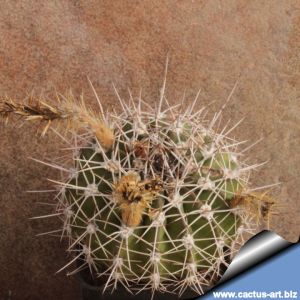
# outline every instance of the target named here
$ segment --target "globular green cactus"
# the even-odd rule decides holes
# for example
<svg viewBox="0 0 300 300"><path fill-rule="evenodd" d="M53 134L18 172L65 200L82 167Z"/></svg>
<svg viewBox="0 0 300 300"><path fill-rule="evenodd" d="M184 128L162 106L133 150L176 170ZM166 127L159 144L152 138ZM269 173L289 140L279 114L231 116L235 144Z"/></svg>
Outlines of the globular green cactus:
<svg viewBox="0 0 300 300"><path fill-rule="evenodd" d="M6 101L0 112L5 118L12 112L30 119L47 121L45 132L55 120L66 120L74 136L74 165L63 180L55 183L60 186L57 198L59 202L56 213L63 221L62 235L69 238L69 251L76 254L67 267L77 260L81 263L71 274L88 267L92 274L100 277L104 282L104 290L112 290L121 286L134 293L149 289L153 295L156 291L182 294L189 288L201 294L218 280L243 241L244 234L252 231L253 219L261 212L263 200L256 197L256 202L249 186L250 171L258 165L248 167L238 149L240 143L227 136L231 129L227 129L217 132L213 129L220 114L216 114L211 123L205 120L203 110L194 111L195 102L186 107L170 106L162 91L160 101L153 107L142 100L125 102L118 96L122 111L104 113L100 103L100 116L93 115L84 105L78 105L71 101L62 101L59 109L41 102L37 105L19 105L11 101Z"/></svg>
<svg viewBox="0 0 300 300"><path fill-rule="evenodd" d="M244 193L248 190L249 167L242 162L236 149L237 142L227 137L225 133L216 133L203 119L200 113L192 112L191 107L182 113L162 102L155 109L148 106L143 109L141 99L137 104L121 102L123 109L121 114L109 113L106 117L115 137L110 149L104 148L100 142L92 136L85 140L85 145L76 148L73 169L67 182L63 183L59 196L60 205L58 209L64 217L64 231L70 239L70 251L80 249L78 256L85 258L82 266L88 266L92 272L105 279L105 289L114 288L120 284L130 290L132 286L154 291L183 293L189 287L199 294L221 275L222 267L227 266L243 233L250 230L246 212L231 205L231 201L235 195Z"/></svg>

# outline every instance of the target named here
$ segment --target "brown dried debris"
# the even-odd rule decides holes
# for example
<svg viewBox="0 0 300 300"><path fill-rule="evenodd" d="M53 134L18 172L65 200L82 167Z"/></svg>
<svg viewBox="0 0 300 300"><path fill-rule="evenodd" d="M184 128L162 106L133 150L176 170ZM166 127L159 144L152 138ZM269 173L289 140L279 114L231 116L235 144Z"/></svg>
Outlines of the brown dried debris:
<svg viewBox="0 0 300 300"><path fill-rule="evenodd" d="M0 100L0 117L4 118L7 123L12 114L18 116L26 121L36 121L45 122L46 124L42 132L42 136L44 136L54 121L66 121L67 125L65 129L77 128L84 125L88 125L102 146L107 150L112 147L114 140L114 132L102 121L100 117L95 116L90 110L88 110L83 102L79 105L72 99L64 98L63 100L59 98L60 108L50 105L39 99L30 98L28 103L18 103L11 99Z"/></svg>

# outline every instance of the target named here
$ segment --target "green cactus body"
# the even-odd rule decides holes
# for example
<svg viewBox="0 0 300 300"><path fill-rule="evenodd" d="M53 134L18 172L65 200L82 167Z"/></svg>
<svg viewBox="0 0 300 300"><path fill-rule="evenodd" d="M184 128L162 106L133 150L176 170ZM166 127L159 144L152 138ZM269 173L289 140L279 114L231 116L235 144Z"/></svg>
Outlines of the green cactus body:
<svg viewBox="0 0 300 300"><path fill-rule="evenodd" d="M106 152L95 138L87 139L86 145L81 146L75 160L75 170L60 192L60 210L64 211L64 228L70 239L70 249L75 249L80 245L85 258L84 264L106 280L106 289L119 283L129 288L133 285L154 291L178 291L181 295L188 286L201 295L204 286L209 284L221 274L221 265L227 265L226 257L231 257L241 232L240 226L247 227L244 216L229 204L235 194L247 188L248 171L243 172L244 164L238 161L234 152L233 141L212 131L204 130L203 121L198 115L189 113L179 114L169 107L164 113L158 114L156 110L143 112L139 105L125 108L121 115L108 115L116 138L111 149ZM135 195L131 202L126 194L116 195L116 187L122 178L129 175L136 176L140 192ZM147 189L145 184L149 181L161 180L162 186L147 199L148 206L141 209L137 208ZM140 212L141 218L140 223L130 226L122 217L123 209L119 202L120 196L127 204L127 209L132 209L132 219Z"/></svg>

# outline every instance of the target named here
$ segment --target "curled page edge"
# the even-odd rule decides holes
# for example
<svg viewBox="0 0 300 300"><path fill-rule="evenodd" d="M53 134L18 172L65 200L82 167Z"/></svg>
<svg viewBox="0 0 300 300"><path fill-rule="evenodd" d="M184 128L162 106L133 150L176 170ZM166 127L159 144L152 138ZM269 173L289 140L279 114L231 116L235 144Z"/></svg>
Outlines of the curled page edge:
<svg viewBox="0 0 300 300"><path fill-rule="evenodd" d="M242 273L248 270L267 259L279 253L285 249L298 243L289 242L284 239L275 233L271 231L265 230L255 235L242 246L238 253L228 267L226 271L220 280L213 288L217 287L219 285L224 283Z"/></svg>

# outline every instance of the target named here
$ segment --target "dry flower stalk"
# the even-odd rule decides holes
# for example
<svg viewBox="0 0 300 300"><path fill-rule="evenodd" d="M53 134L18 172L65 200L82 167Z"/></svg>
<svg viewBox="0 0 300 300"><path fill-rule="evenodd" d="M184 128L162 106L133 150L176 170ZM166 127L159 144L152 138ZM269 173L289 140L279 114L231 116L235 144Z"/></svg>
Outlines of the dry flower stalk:
<svg viewBox="0 0 300 300"><path fill-rule="evenodd" d="M4 118L7 123L9 118L12 114L18 116L26 121L38 121L46 123L46 124L42 132L42 136L44 136L54 121L60 122L64 121L68 123L66 127L69 130L87 125L92 131L99 142L107 150L112 147L114 140L114 133L104 122L101 117L94 114L88 109L83 101L79 105L71 98L64 98L62 99L58 97L59 107L54 106L47 104L42 100L31 97L27 103L18 103L11 99L0 100L0 116Z"/></svg>

